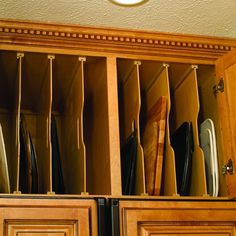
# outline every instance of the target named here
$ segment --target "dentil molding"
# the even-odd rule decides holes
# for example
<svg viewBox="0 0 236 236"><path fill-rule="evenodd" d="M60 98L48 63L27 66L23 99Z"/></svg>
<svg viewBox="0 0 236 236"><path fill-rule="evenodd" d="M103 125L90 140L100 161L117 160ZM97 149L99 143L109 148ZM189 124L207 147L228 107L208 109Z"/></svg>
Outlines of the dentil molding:
<svg viewBox="0 0 236 236"><path fill-rule="evenodd" d="M70 49L80 50L84 52L89 51L93 52L114 53L112 54L151 56L155 57L156 55L164 57L181 57L198 59L215 60L220 56L236 47L236 40L234 39L221 38L198 36L152 32L138 31L115 29L88 27L73 25L54 24L22 21L4 20L0 20L0 49L4 49L7 45L39 47Z"/></svg>

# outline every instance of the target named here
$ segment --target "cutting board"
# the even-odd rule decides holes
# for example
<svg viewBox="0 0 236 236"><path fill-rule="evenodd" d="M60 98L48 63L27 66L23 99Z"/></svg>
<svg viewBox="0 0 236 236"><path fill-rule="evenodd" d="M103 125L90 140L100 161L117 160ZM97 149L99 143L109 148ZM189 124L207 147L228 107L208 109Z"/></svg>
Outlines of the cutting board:
<svg viewBox="0 0 236 236"><path fill-rule="evenodd" d="M147 113L147 120L144 131L143 138L144 159L145 165L145 172L146 190L149 195L160 195L161 184L162 172L163 161L164 147L165 134L166 118L166 109L167 101L165 96L161 96L158 100L150 109Z"/></svg>

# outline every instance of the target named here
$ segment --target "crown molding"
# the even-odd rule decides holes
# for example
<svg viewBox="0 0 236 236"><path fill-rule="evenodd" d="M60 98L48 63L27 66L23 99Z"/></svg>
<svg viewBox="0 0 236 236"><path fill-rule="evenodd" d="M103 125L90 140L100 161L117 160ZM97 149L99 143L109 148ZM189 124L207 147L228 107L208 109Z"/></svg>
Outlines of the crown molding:
<svg viewBox="0 0 236 236"><path fill-rule="evenodd" d="M5 49L4 45L11 45L25 47L41 47L53 49L71 49L78 50L82 52L105 53L109 53L117 55L135 55L169 57L184 58L188 58L214 61L222 55L236 47L236 39L232 39L212 37L208 37L191 35L171 34L165 33L128 30L106 28L88 27L73 25L42 23L25 21L5 20L0 20L0 49Z"/></svg>

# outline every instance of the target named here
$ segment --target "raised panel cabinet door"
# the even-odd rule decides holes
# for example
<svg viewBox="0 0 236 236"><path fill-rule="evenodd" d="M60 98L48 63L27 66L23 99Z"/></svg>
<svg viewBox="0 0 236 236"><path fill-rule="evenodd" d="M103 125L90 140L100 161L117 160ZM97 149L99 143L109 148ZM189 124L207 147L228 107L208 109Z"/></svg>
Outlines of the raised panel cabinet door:
<svg viewBox="0 0 236 236"><path fill-rule="evenodd" d="M210 226L198 225L197 227L193 225L191 226L186 225L164 226L159 226L147 225L149 224L141 226L139 232L141 233L138 235L143 236L183 236L181 235L188 236L216 236L214 235L221 236L231 236L235 235L235 228L231 226Z"/></svg>
<svg viewBox="0 0 236 236"><path fill-rule="evenodd" d="M63 233L36 233L32 232L34 233L30 232L26 233L21 233L21 232L16 235L21 236L63 236L66 235L62 232Z"/></svg>
<svg viewBox="0 0 236 236"><path fill-rule="evenodd" d="M179 201L120 201L119 206L120 228L120 236L178 236L182 235L189 236L205 235L232 236L236 236L236 202L224 201L190 201L183 200Z"/></svg>
<svg viewBox="0 0 236 236"><path fill-rule="evenodd" d="M68 220L63 222L63 220L56 219L53 221L46 220L46 221L42 219L36 221L32 219L27 219L23 220L6 220L5 223L5 228L4 235L11 236L73 236L78 234L78 232L82 232L78 223L76 220ZM84 230L83 233L85 233Z"/></svg>
<svg viewBox="0 0 236 236"><path fill-rule="evenodd" d="M81 236L97 236L97 211L96 202L93 200L75 200L71 199L67 200L63 199L58 200L48 199L0 199L0 235L7 236Z"/></svg>
<svg viewBox="0 0 236 236"><path fill-rule="evenodd" d="M222 173L221 172L224 183L220 186L225 186L226 190L228 196L236 196L236 174L235 170L236 158L236 122L235 118L236 114L236 50L234 50L221 57L216 63L216 84L214 87L214 91L219 107L219 113L222 138L222 145L224 157L219 160L219 170L224 169Z"/></svg>
<svg viewBox="0 0 236 236"><path fill-rule="evenodd" d="M66 234L62 233L34 233L28 232L30 233L19 233L16 235L23 236L30 236L28 235L33 236L63 236Z"/></svg>

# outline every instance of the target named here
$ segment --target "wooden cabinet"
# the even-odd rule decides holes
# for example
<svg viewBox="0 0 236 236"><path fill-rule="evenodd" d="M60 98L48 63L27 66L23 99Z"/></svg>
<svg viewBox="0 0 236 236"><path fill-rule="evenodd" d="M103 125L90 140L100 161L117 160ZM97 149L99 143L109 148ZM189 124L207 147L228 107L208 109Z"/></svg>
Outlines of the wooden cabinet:
<svg viewBox="0 0 236 236"><path fill-rule="evenodd" d="M0 207L0 222L1 220L0 229L1 235L6 235L13 236L20 235L24 236L28 235L33 236L59 236L64 235L68 236L83 235L97 235L97 212L96 201L87 199L74 200L74 199L67 200L63 199L42 199L31 197L19 198L1 198Z"/></svg>
<svg viewBox="0 0 236 236"><path fill-rule="evenodd" d="M131 235L177 235L186 235L190 236L195 235L236 235L236 213L235 215L236 206L235 201L204 201L200 200L198 201L188 200L176 201L163 199L159 201L130 201L124 200L119 202L120 226L120 235L130 236Z"/></svg>
<svg viewBox="0 0 236 236"><path fill-rule="evenodd" d="M221 132L223 144L224 160L224 165L228 166L230 174L229 175L225 175L228 194L234 197L236 193L235 184L235 168L231 167L234 165L235 161L235 128L234 115L236 110L235 103L235 92L234 94L236 83L235 85L236 65L236 52L234 49L233 51L225 55L219 59L216 63L216 74L217 82L219 85L222 83L224 87L223 92L218 92L217 97L220 110L221 114Z"/></svg>
<svg viewBox="0 0 236 236"><path fill-rule="evenodd" d="M121 235L235 235L235 217L236 175L235 171L236 155L236 123L234 118L236 111L234 89L236 85L236 40L219 38L97 28L67 25L0 20L0 123L2 127L9 170L10 191L9 195L2 194L0 199L1 231L6 235L53 235L97 235L97 207L95 201L80 199L85 196L93 197L100 196L107 198L122 197L122 179L120 155L124 143L135 128L137 136L137 158L136 162L134 195L127 200L120 200L119 211ZM143 146L142 142L144 122L147 117L147 111L163 95L167 100L167 107L163 164L161 176L161 196L151 197L147 195ZM171 144L171 138L176 129L186 120L192 122L194 150L192 164L190 193L187 198L181 197L177 188L175 154ZM25 117L38 158L38 190L32 198L26 198L30 192L24 192L21 185L20 130L21 114ZM217 198L210 197L207 185L204 156L199 140L199 124L210 117L215 125L219 172L219 194ZM54 174L51 133L52 116L54 115L58 129L58 142L65 188L59 199L55 199L59 193L54 186L56 179ZM70 195L80 197L75 200Z"/></svg>

